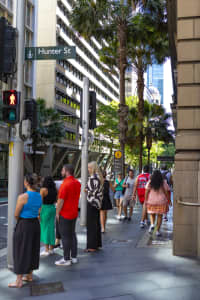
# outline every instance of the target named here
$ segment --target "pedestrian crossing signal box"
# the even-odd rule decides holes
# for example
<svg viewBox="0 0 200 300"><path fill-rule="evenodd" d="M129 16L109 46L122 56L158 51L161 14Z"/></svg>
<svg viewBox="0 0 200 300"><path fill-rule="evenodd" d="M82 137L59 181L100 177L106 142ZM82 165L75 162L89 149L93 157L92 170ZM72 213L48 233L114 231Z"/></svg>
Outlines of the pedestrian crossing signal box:
<svg viewBox="0 0 200 300"><path fill-rule="evenodd" d="M15 90L6 90L8 91L3 91L3 121L9 124L15 124L19 122L20 118L20 95L21 93Z"/></svg>

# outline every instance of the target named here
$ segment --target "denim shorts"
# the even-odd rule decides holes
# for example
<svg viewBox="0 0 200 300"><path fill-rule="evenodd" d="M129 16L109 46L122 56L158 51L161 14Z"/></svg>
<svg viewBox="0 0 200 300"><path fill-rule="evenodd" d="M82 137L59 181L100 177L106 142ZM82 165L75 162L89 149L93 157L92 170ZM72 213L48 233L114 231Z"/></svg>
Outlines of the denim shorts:
<svg viewBox="0 0 200 300"><path fill-rule="evenodd" d="M116 191L114 197L116 199L121 199L123 195L122 192L123 191Z"/></svg>

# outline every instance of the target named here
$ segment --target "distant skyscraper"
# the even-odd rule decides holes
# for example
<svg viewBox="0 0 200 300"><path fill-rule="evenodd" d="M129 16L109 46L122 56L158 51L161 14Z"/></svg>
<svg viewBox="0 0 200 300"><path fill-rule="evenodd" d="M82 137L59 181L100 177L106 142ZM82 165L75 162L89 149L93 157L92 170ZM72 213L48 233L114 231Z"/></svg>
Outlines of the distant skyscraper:
<svg viewBox="0 0 200 300"><path fill-rule="evenodd" d="M165 103L164 102L164 69L163 65L153 64L153 65L148 67L147 72L147 88L153 87L152 86L157 88L161 96L161 104Z"/></svg>

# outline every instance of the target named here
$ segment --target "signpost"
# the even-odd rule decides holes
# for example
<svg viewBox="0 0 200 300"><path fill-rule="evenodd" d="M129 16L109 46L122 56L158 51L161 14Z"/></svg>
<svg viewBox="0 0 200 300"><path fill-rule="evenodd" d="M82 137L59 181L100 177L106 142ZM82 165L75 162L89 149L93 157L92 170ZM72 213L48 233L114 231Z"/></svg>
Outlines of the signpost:
<svg viewBox="0 0 200 300"><path fill-rule="evenodd" d="M115 178L118 173L122 173L122 153L119 149L118 151L115 151L114 154L114 168Z"/></svg>
<svg viewBox="0 0 200 300"><path fill-rule="evenodd" d="M76 58L76 47L74 46L53 46L51 47L26 47L25 50L25 60L55 60L72 59Z"/></svg>

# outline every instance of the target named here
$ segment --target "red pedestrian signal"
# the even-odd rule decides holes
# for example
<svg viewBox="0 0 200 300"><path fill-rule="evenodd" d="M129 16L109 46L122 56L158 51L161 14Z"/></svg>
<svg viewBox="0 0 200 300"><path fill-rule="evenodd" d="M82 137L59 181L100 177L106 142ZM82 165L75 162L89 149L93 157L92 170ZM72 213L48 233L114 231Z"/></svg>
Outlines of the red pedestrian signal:
<svg viewBox="0 0 200 300"><path fill-rule="evenodd" d="M15 90L10 90L6 91L3 91L3 121L10 124L15 124L19 122L20 118L20 92L18 92Z"/></svg>

